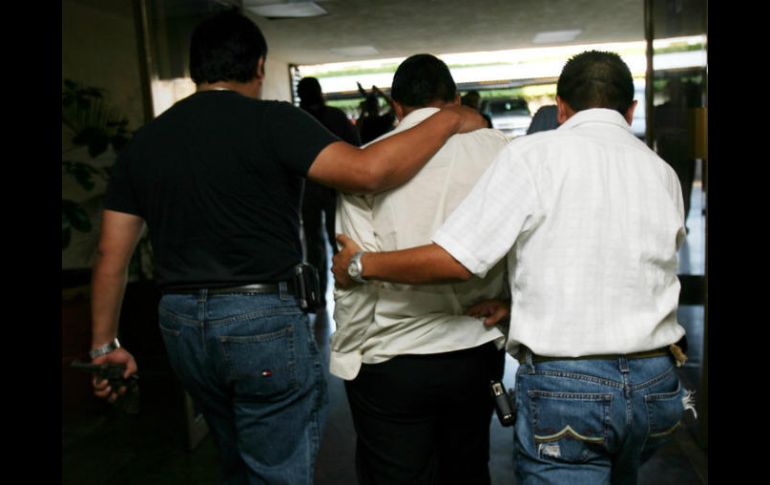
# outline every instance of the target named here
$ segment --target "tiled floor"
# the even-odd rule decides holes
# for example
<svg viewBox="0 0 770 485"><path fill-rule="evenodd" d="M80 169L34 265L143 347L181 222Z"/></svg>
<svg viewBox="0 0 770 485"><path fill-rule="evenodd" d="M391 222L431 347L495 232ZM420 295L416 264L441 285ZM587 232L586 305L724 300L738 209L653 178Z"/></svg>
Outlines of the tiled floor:
<svg viewBox="0 0 770 485"><path fill-rule="evenodd" d="M62 483L74 485L103 484L216 484L217 470L217 452L210 437L204 438L193 451L188 451L183 397L163 358L159 357L142 363L142 412L135 416L121 414L106 404L89 397L78 405L69 404L63 407L62 452ZM355 437L342 382L329 375L330 405L316 471L316 485L354 485L353 453ZM673 441L641 468L640 485L708 484L707 454L699 444L702 440L700 423L689 418L686 426L677 433ZM679 313L680 320L687 330L690 344L690 360L680 371L685 387L700 390L703 349L703 305L681 306ZM703 273L704 256L702 197L700 187L696 185L689 222L690 233L681 254L682 273ZM490 468L493 484L512 485L516 483L513 473L511 428L503 428L493 418ZM328 338L334 328L329 316L330 309L315 320L316 337L328 360ZM513 376L518 363L508 357L504 385L513 388Z"/></svg>

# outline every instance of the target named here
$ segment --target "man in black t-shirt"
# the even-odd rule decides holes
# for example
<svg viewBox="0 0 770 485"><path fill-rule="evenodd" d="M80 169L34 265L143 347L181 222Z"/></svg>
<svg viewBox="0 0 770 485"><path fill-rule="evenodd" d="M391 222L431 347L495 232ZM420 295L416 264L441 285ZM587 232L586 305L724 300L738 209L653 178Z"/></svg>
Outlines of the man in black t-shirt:
<svg viewBox="0 0 770 485"><path fill-rule="evenodd" d="M191 40L190 71L198 90L138 131L116 162L108 189L92 283L92 363L126 364L125 378L138 370L133 356L117 342L118 318L125 288L128 263L146 222L153 245L158 283L163 295L159 305L160 328L173 370L204 415L221 454L223 481L227 483L311 483L326 395L320 359L307 317L299 307L292 273L302 257L299 236L299 195L303 177L346 191L365 193L384 191L410 179L453 133L483 127L483 121L469 109L443 109L417 127L361 150L337 139L309 115L285 102L260 101L267 45L256 24L239 14L231 12L216 15L197 26ZM120 391L94 379L95 395L114 401Z"/></svg>

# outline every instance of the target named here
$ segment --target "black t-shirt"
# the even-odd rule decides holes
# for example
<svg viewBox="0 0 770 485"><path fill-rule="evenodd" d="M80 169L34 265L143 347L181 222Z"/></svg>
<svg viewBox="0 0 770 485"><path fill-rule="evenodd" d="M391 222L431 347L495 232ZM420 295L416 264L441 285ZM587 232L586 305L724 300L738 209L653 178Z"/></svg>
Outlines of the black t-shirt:
<svg viewBox="0 0 770 485"><path fill-rule="evenodd" d="M299 236L299 208L302 179L321 150L338 139L309 115L285 102L255 100L231 91L203 91L184 99L137 132L133 140L121 153L113 170L105 201L107 209L141 216L147 222L154 252L159 287L219 287L250 283L283 281L291 279L293 268L302 258Z"/></svg>

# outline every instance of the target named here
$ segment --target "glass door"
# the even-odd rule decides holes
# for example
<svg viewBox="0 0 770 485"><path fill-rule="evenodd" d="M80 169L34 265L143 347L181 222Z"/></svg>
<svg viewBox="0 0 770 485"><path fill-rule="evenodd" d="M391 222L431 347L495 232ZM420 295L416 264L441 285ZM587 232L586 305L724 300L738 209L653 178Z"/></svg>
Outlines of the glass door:
<svg viewBox="0 0 770 485"><path fill-rule="evenodd" d="M680 373L686 388L697 390L696 397L700 425L690 426L701 446L707 447L708 394L707 350L708 346L707 303L707 228L708 160L707 137L708 81L707 50L707 0L646 0L645 4L648 63L646 94L647 122L647 142L675 171L680 182L684 200L687 235L679 254L679 278L682 285L678 318L687 331L689 360Z"/></svg>

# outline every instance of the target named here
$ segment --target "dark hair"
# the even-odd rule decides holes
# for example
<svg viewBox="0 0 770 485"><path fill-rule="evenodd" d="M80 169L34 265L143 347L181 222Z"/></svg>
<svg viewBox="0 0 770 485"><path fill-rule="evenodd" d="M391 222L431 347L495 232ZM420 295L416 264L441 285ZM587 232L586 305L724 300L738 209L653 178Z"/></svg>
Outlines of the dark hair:
<svg viewBox="0 0 770 485"><path fill-rule="evenodd" d="M323 105L324 103L321 85L317 79L313 77L306 77L301 79L297 85L297 93L300 99L300 107Z"/></svg>
<svg viewBox="0 0 770 485"><path fill-rule="evenodd" d="M408 58L401 63L395 72L391 89L391 95L392 99L406 106L413 107L424 107L433 101L454 101L456 94L456 85L446 64L435 56L428 54L417 54Z"/></svg>
<svg viewBox="0 0 770 485"><path fill-rule="evenodd" d="M557 95L571 107L576 112L592 108L602 108L613 109L624 115L632 103L634 94L633 78L628 67L618 54L612 52L592 51L586 51L575 56L568 60L562 71L557 84Z"/></svg>
<svg viewBox="0 0 770 485"><path fill-rule="evenodd" d="M475 90L471 90L466 93L461 99L461 104L465 106L469 106L475 109L479 109L479 106L481 101L481 97L479 92Z"/></svg>
<svg viewBox="0 0 770 485"><path fill-rule="evenodd" d="M225 11L205 20L196 27L192 35L190 49L190 74L196 84L224 81L247 82L255 78L259 57L265 57L267 53L267 44L259 28L250 20L235 11Z"/></svg>

